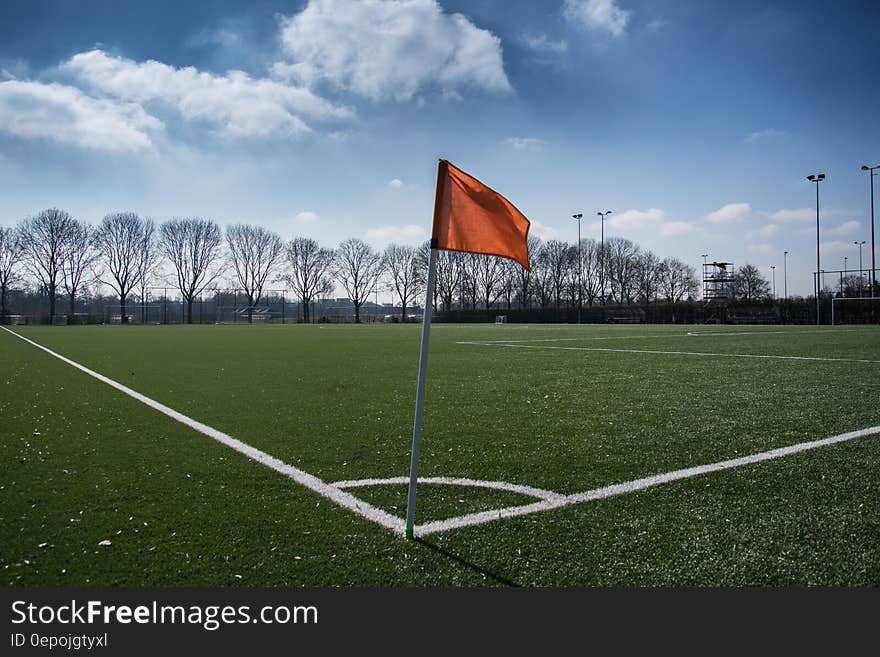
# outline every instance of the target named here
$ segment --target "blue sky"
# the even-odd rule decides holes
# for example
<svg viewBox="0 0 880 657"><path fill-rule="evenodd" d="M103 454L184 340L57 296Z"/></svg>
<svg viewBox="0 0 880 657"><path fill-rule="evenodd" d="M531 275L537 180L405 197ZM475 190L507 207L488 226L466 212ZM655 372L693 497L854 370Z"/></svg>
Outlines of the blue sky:
<svg viewBox="0 0 880 657"><path fill-rule="evenodd" d="M415 243L428 236L437 157L445 157L503 193L529 217L538 236L574 241L578 230L570 214L584 212L583 235L598 237L597 210L612 209L605 235L623 235L663 256L676 256L698 267L703 253L721 260L777 267L777 293L782 294L783 251L788 250L789 292L808 293L815 262L815 190L804 177L823 170L829 177L821 186L823 269L857 264L859 250L851 242L870 238L867 176L858 166L880 163L877 33L880 3L638 1L634 0L387 0L141 2L4 0L0 25L0 224L9 225L46 207L57 206L94 223L109 211L132 210L161 219L193 215L266 225L286 237L306 234L331 247L346 237L360 237L380 248L393 241Z"/></svg>

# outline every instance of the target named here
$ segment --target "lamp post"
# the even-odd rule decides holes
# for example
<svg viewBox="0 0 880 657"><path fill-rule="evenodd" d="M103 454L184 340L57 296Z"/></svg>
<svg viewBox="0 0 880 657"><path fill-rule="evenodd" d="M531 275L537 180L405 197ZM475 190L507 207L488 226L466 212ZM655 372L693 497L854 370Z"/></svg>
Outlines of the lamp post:
<svg viewBox="0 0 880 657"><path fill-rule="evenodd" d="M604 212L597 212L597 215L601 217L601 228L600 251L600 285L602 300L602 305L604 306L606 302L605 295L605 269L604 262L605 258L604 247L604 223L606 215L611 214L611 209Z"/></svg>
<svg viewBox="0 0 880 657"><path fill-rule="evenodd" d="M816 300L816 324L821 325L820 310L820 294L821 290L820 273L820 243L819 220L819 183L825 180L826 176L823 172L815 175L808 175L806 180L816 184L816 278L815 282Z"/></svg>
<svg viewBox="0 0 880 657"><path fill-rule="evenodd" d="M788 251L784 251L784 297L787 302L787 257L789 253Z"/></svg>
<svg viewBox="0 0 880 657"><path fill-rule="evenodd" d="M871 215L871 282L871 291L870 296L875 296L874 287L876 279L876 262L874 218L874 191L873 180L875 176L875 170L880 169L880 165L870 166L862 165L861 170L869 172L870 178L870 193Z"/></svg>
<svg viewBox="0 0 880 657"><path fill-rule="evenodd" d="M848 269L848 257L844 255L844 271L842 275L841 274L840 287L840 297L844 296L843 291L843 279Z"/></svg>
<svg viewBox="0 0 880 657"><path fill-rule="evenodd" d="M859 247L859 297L862 297L862 283L863 271L862 250L862 246L867 242L864 240L860 241L854 241L853 244Z"/></svg>
<svg viewBox="0 0 880 657"><path fill-rule="evenodd" d="M770 267L772 276L772 296L775 302L776 297L775 286L775 265L771 265Z"/></svg>
<svg viewBox="0 0 880 657"><path fill-rule="evenodd" d="M582 266L581 243L581 223L582 213L577 213L572 215L573 219L577 220L578 224L578 324L582 323L581 322L582 296Z"/></svg>

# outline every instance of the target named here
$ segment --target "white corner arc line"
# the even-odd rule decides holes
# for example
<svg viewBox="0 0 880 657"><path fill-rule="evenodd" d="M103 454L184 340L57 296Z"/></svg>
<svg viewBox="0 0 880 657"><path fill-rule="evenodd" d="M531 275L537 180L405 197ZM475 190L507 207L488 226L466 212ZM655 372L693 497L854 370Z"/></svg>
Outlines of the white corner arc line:
<svg viewBox="0 0 880 657"><path fill-rule="evenodd" d="M440 521L431 522L417 527L419 535L423 536L468 526L477 525L504 518L511 518L538 512L552 510L586 502L608 498L643 490L663 484L701 475L758 463L875 434L880 433L880 425L821 439L800 443L738 458L678 470L569 495L557 500L547 500L526 505L510 507L460 516Z"/></svg>
<svg viewBox="0 0 880 657"><path fill-rule="evenodd" d="M530 486L500 481L477 480L468 478L440 477L418 477L417 484L452 485L466 487L475 487L506 491L544 500L561 500L567 496L548 490ZM375 478L355 480L347 480L335 482L332 485L341 489L387 485L408 484L409 477L401 476L388 478Z"/></svg>
<svg viewBox="0 0 880 657"><path fill-rule="evenodd" d="M472 341L464 341L457 344L528 349L560 350L575 351L622 353L659 355L676 355L706 357L744 358L759 359L771 359L801 361L836 362L871 364L880 364L880 360L876 360L845 358L819 357L754 354L727 353L713 352L700 352L660 350L587 347L572 347L529 344L495 343Z"/></svg>
<svg viewBox="0 0 880 657"><path fill-rule="evenodd" d="M288 464L262 451L179 412L51 350L19 334L4 327L0 327L5 331L41 350L175 420L229 447L255 461L290 478L297 483L345 508L394 532L402 534L404 527L403 520L356 497L306 472Z"/></svg>

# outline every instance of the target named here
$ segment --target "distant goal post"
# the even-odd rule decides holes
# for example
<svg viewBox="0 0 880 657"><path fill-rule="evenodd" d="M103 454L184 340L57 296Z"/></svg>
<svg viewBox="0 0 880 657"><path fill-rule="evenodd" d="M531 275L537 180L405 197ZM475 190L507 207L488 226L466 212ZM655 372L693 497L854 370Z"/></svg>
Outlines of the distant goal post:
<svg viewBox="0 0 880 657"><path fill-rule="evenodd" d="M506 324L507 322L507 315L496 315L495 318L495 324Z"/></svg>
<svg viewBox="0 0 880 657"><path fill-rule="evenodd" d="M880 297L836 297L831 299L831 325L854 324L867 324L880 322Z"/></svg>

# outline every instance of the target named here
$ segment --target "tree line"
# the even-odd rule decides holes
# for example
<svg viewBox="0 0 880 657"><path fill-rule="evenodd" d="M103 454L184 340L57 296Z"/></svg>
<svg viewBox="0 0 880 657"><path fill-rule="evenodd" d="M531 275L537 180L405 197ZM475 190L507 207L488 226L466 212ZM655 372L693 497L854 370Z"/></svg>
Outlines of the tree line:
<svg viewBox="0 0 880 657"><path fill-rule="evenodd" d="M379 252L360 239L347 239L333 249L320 246L313 238L295 237L285 242L278 234L258 225L236 224L223 228L210 218L174 218L161 224L132 212L110 213L94 226L54 207L25 219L13 228L0 227L0 318L8 315L7 294L13 286L30 283L48 295L50 317L56 315L57 298L66 297L72 315L77 297L87 285L107 285L119 300L121 321L125 322L133 300L145 305L148 287L160 281L175 286L181 294L188 323L192 322L194 300L224 280L245 293L249 322L269 285L282 282L302 303L305 322L310 322L310 302L330 296L339 284L354 305L355 321L359 323L361 306L380 288L393 294L405 322L407 309L418 305L427 281L428 242L418 247L392 244ZM587 237L578 244L529 237L530 272L508 259L447 251L438 251L434 310L512 308L562 308L580 305L674 303L696 299L701 285L693 267L675 258L661 258L628 239L613 236L602 244ZM767 297L769 286L752 264L737 269L736 295L748 301Z"/></svg>

